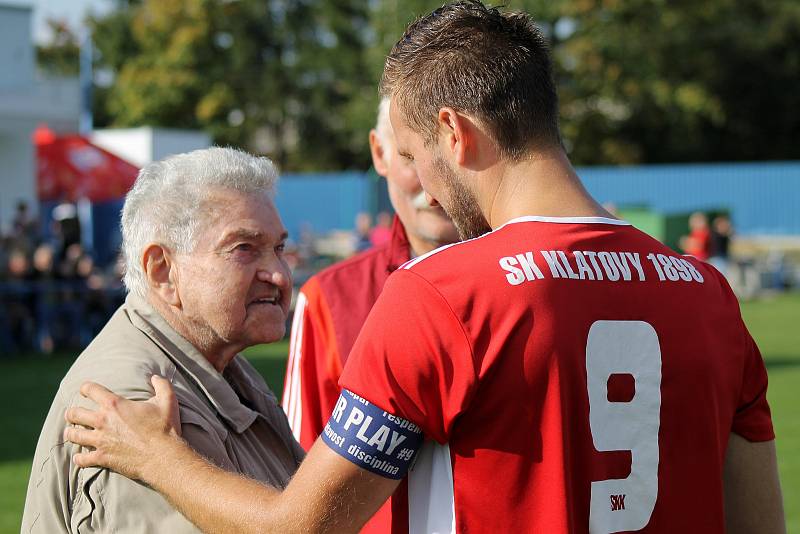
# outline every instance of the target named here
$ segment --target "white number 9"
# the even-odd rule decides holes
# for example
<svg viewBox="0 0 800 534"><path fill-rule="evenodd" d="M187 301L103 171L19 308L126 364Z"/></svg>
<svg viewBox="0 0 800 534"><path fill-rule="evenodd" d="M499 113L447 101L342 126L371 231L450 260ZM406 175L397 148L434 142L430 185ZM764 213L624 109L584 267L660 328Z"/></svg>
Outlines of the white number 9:
<svg viewBox="0 0 800 534"><path fill-rule="evenodd" d="M638 321L595 321L590 328L587 341L586 360L590 428L595 448L599 451L631 450L631 473L626 479L614 479L591 482L591 492L589 530L591 534L599 534L640 530L648 524L656 502L658 490L661 364L661 354L657 334L649 323ZM612 402L608 400L608 379L613 374L629 374L634 377L635 395L629 402Z"/></svg>

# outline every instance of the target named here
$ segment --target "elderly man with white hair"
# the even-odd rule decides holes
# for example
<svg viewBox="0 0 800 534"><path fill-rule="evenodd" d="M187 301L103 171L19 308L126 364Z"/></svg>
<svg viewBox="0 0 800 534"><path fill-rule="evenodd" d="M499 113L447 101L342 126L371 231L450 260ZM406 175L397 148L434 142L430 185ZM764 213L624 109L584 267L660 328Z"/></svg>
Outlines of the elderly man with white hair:
<svg viewBox="0 0 800 534"><path fill-rule="evenodd" d="M155 374L169 378L179 401L182 436L192 447L219 466L277 487L285 487L305 454L294 439L283 411L257 371L238 353L246 347L278 340L283 337L291 293L291 276L283 255L286 233L273 202L276 172L270 161L231 149L212 148L171 157L143 168L124 204L122 226L127 300L66 374L53 402L38 443L27 494L22 532L71 532L197 532L196 528L152 489L105 469L76 467L71 458L80 448L62 441L66 408L85 405L78 388L86 380L96 381L130 399L148 399L155 393L149 378Z"/></svg>

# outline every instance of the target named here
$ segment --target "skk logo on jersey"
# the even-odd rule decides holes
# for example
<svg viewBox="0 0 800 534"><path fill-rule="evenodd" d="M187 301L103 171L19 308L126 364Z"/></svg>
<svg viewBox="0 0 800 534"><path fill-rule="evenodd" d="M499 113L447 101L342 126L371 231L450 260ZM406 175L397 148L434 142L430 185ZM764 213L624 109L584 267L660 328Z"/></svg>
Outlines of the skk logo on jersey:
<svg viewBox="0 0 800 534"><path fill-rule="evenodd" d="M388 413L348 390L343 390L331 416L323 431L322 438L331 448L347 459L359 466L372 472L391 479L400 479L404 477L423 441L423 436L420 428L407 420Z"/></svg>

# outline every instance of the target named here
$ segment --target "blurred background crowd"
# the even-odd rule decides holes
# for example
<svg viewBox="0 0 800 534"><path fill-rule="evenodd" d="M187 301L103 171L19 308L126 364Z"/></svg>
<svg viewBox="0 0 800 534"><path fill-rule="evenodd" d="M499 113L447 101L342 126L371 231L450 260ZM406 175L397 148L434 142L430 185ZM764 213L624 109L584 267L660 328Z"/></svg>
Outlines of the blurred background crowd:
<svg viewBox="0 0 800 534"><path fill-rule="evenodd" d="M39 221L30 215L27 204L20 202L17 206L10 233L0 238L0 298L4 304L0 307L0 342L4 355L34 351L51 354L56 348L65 349L82 348L93 338L124 298L118 262L103 266L97 265L93 257L82 245L74 206L65 204L57 208L48 237L41 230Z"/></svg>

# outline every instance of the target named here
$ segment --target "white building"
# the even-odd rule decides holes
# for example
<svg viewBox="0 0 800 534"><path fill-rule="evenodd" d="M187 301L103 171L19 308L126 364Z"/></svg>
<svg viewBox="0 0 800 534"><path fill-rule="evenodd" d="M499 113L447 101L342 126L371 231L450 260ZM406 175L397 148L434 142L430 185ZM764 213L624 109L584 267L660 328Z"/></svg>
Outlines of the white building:
<svg viewBox="0 0 800 534"><path fill-rule="evenodd" d="M211 139L209 135L201 131L145 127L137 128L103 129L93 131L90 137L92 143L139 167L171 155L211 146Z"/></svg>
<svg viewBox="0 0 800 534"><path fill-rule="evenodd" d="M40 124L46 123L55 132L75 132L78 128L80 101L79 84L77 78L63 79L42 79L36 74L35 51L32 39L32 7L0 3L0 227L6 229L14 213L14 207L19 200L26 200L32 209L36 210L36 191L35 152L32 140L33 131Z"/></svg>

